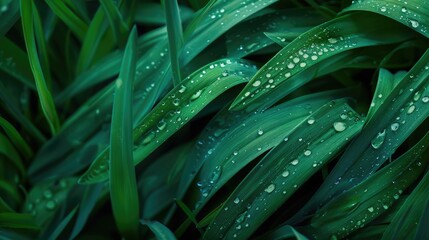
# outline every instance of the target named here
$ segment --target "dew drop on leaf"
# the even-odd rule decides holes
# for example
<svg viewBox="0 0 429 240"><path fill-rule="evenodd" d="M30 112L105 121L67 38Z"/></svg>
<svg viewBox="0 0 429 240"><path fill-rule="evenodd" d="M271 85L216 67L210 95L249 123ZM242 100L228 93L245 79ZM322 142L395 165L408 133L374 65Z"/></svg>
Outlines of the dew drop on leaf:
<svg viewBox="0 0 429 240"><path fill-rule="evenodd" d="M376 137L371 141L371 146L375 149L377 149L381 147L384 142L386 133L386 132L385 128L383 131L378 133Z"/></svg>
<svg viewBox="0 0 429 240"><path fill-rule="evenodd" d="M275 189L275 185L274 184L270 184L264 191L268 193L272 193Z"/></svg>
<svg viewBox="0 0 429 240"><path fill-rule="evenodd" d="M346 128L346 124L343 122L334 122L333 126L335 130L335 131L340 132L344 131Z"/></svg>

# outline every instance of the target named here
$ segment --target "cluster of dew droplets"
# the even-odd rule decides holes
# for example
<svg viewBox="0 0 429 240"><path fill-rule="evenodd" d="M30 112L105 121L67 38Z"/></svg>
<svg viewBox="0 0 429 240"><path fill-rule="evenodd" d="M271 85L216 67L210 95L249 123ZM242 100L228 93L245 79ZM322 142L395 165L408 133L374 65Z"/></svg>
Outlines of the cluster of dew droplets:
<svg viewBox="0 0 429 240"><path fill-rule="evenodd" d="M43 214L43 212L55 210L58 206L59 202L64 198L64 193L67 189L69 184L66 180L60 180L59 182L51 186L47 186L46 188L41 190L37 190L37 192L31 193L28 201L25 206L24 211L29 213L34 216L41 214ZM41 218L46 217L45 215Z"/></svg>
<svg viewBox="0 0 429 240"><path fill-rule="evenodd" d="M197 185L200 191L203 198L206 198L210 193L213 188L216 185L220 178L222 173L222 167L217 165L211 173L209 179L205 179L198 182Z"/></svg>

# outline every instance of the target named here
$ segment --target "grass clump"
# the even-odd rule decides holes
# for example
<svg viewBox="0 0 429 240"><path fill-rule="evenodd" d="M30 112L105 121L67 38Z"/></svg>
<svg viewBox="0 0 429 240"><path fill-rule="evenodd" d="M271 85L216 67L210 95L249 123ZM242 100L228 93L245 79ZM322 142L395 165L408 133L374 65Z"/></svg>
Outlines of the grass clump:
<svg viewBox="0 0 429 240"><path fill-rule="evenodd" d="M428 237L429 205L428 192L429 136L428 132L429 100L429 0L291 1L264 0L156 1L56 1L2 0L0 4L0 176L0 239L7 239L319 239L424 239Z"/></svg>

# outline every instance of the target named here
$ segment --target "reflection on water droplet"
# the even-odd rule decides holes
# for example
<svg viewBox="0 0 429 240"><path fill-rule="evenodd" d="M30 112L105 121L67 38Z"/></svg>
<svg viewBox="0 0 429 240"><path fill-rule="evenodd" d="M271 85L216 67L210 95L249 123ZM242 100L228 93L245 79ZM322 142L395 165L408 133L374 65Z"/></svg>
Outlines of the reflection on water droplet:
<svg viewBox="0 0 429 240"><path fill-rule="evenodd" d="M399 128L399 123L392 123L391 126L391 130L393 131L397 131Z"/></svg>
<svg viewBox="0 0 429 240"><path fill-rule="evenodd" d="M409 114L413 113L416 107L414 106L416 105L410 105L407 111L408 115Z"/></svg>
<svg viewBox="0 0 429 240"><path fill-rule="evenodd" d="M374 212L374 208L373 207L369 207L368 210L370 212Z"/></svg>
<svg viewBox="0 0 429 240"><path fill-rule="evenodd" d="M344 131L346 128L346 124L343 122L334 122L333 126L334 126L335 131L340 132Z"/></svg>
<svg viewBox="0 0 429 240"><path fill-rule="evenodd" d="M56 202L52 200L49 201L45 203L47 204L45 205L46 209L51 210L55 209L56 207Z"/></svg>
<svg viewBox="0 0 429 240"><path fill-rule="evenodd" d="M43 193L43 196L47 199L49 199L53 197L53 195L52 191L48 189L49 190L45 190Z"/></svg>
<svg viewBox="0 0 429 240"><path fill-rule="evenodd" d="M329 43L333 44L337 43L337 39L333 38L330 38L328 39Z"/></svg>
<svg viewBox="0 0 429 240"><path fill-rule="evenodd" d="M241 200L237 197L236 197L233 202L236 204L238 204L240 201Z"/></svg>
<svg viewBox="0 0 429 240"><path fill-rule="evenodd" d="M270 184L264 191L268 193L272 193L275 189L275 185L274 184Z"/></svg>
<svg viewBox="0 0 429 240"><path fill-rule="evenodd" d="M310 156L312 154L311 150L305 150L304 155L306 156Z"/></svg>
<svg viewBox="0 0 429 240"><path fill-rule="evenodd" d="M141 144L145 145L150 143L155 137L155 132L151 131L150 132L146 134L141 142Z"/></svg>
<svg viewBox="0 0 429 240"><path fill-rule="evenodd" d="M256 87L260 86L261 82L259 80L255 81L252 85L252 86Z"/></svg>
<svg viewBox="0 0 429 240"><path fill-rule="evenodd" d="M197 99L201 96L202 90L200 90L198 91L191 96L191 100L196 100Z"/></svg>
<svg viewBox="0 0 429 240"><path fill-rule="evenodd" d="M371 141L371 146L375 149L377 149L381 147L384 142L386 133L386 132L385 128L383 131L378 133L376 137Z"/></svg>
<svg viewBox="0 0 429 240"><path fill-rule="evenodd" d="M163 120L162 120L157 124L157 128L161 131L166 127L167 123Z"/></svg>
<svg viewBox="0 0 429 240"><path fill-rule="evenodd" d="M184 93L186 90L186 86L182 85L181 86L179 90L178 89L179 93Z"/></svg>
<svg viewBox="0 0 429 240"><path fill-rule="evenodd" d="M313 117L310 117L307 122L307 123L311 125L314 124L315 120Z"/></svg>
<svg viewBox="0 0 429 240"><path fill-rule="evenodd" d="M296 159L292 161L291 162L292 165L296 165L300 162L298 161L300 160Z"/></svg>
<svg viewBox="0 0 429 240"><path fill-rule="evenodd" d="M282 173L282 177L288 177L289 175L289 171L287 170Z"/></svg>
<svg viewBox="0 0 429 240"><path fill-rule="evenodd" d="M173 105L175 106L179 106L180 102L181 101L177 98L173 100Z"/></svg>
<svg viewBox="0 0 429 240"><path fill-rule="evenodd" d="M419 27L419 22L415 20L410 20L411 25L414 29L415 28Z"/></svg>
<svg viewBox="0 0 429 240"><path fill-rule="evenodd" d="M380 9L381 12L386 12L387 10L388 9L384 6L383 5Z"/></svg>
<svg viewBox="0 0 429 240"><path fill-rule="evenodd" d="M429 101L429 97L427 96L424 97L420 100L424 103L428 103Z"/></svg>
<svg viewBox="0 0 429 240"><path fill-rule="evenodd" d="M264 132L262 129L259 129L257 133L257 134L261 136L262 134L263 136Z"/></svg>

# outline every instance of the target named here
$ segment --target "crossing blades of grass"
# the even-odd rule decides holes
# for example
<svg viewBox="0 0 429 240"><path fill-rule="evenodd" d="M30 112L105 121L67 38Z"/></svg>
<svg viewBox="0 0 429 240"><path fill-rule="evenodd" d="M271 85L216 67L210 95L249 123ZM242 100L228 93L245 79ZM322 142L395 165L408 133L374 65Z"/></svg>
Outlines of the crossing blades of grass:
<svg viewBox="0 0 429 240"><path fill-rule="evenodd" d="M345 12L360 10L368 11L383 15L387 17L391 18L403 24L425 36L429 37L429 0L409 0L405 1L387 0L362 0L360 1L355 1L347 8L342 11Z"/></svg>
<svg viewBox="0 0 429 240"><path fill-rule="evenodd" d="M141 220L141 224L148 226L155 236L157 240L176 240L176 238L174 234L164 225L160 223L157 221L153 221Z"/></svg>
<svg viewBox="0 0 429 240"><path fill-rule="evenodd" d="M108 19L113 32L115 37L116 42L118 46L122 47L125 45L127 34L128 36L129 27L125 21L124 20L117 6L113 1L114 0L100 0L101 5L103 8Z"/></svg>
<svg viewBox="0 0 429 240"><path fill-rule="evenodd" d="M16 22L19 18L20 17L19 12L19 3L18 1L10 0L4 0L0 2L0 17L2 20L0 23L0 38L2 38Z"/></svg>
<svg viewBox="0 0 429 240"><path fill-rule="evenodd" d="M75 207L66 217L62 219L62 220L51 234L47 239L49 240L53 240L57 239L67 226L72 219L76 213L77 209L77 207Z"/></svg>
<svg viewBox="0 0 429 240"><path fill-rule="evenodd" d="M320 204L324 203L337 194L359 183L367 178L377 170L396 150L411 133L426 119L429 114L429 95L427 86L429 81L429 50L424 55L386 98L381 106L376 111L361 133L345 152L328 177L313 197L301 211L297 216L316 208L316 202Z"/></svg>
<svg viewBox="0 0 429 240"><path fill-rule="evenodd" d="M137 164L143 160L186 123L190 121L194 116L213 100L228 89L238 84L246 82L253 75L256 70L254 66L244 61L232 59L223 59L206 66L198 70L183 81L181 85L176 87L168 94L158 104L134 129L134 163ZM88 171L81 176L80 183L92 183L102 181L107 179L108 165L108 150L104 150L93 163Z"/></svg>
<svg viewBox="0 0 429 240"><path fill-rule="evenodd" d="M243 168L253 160L286 139L296 126L313 112L325 104L341 94L337 92L333 91L308 95L286 102L261 113L248 116L246 120L239 122L235 125L223 128L220 124L212 128L216 131L207 137L200 138L198 142L202 143L202 150L193 156L195 167L192 172L198 171L200 164L204 164L199 175L198 187L201 193L201 198L196 207L196 211L200 210L211 198L215 193ZM222 119L215 119L214 122L222 122ZM244 138L241 136L249 136Z"/></svg>
<svg viewBox="0 0 429 240"><path fill-rule="evenodd" d="M64 1L46 0L46 3L59 19L61 19L66 25L75 35L78 39L82 41L83 40L88 29L88 25L78 16L71 10Z"/></svg>
<svg viewBox="0 0 429 240"><path fill-rule="evenodd" d="M32 157L34 153L30 147L24 139L12 124L11 124L5 119L0 116L0 126L4 131L7 135L17 150L21 153L24 158L28 160Z"/></svg>
<svg viewBox="0 0 429 240"><path fill-rule="evenodd" d="M122 64L119 76L115 83L116 87L113 107L110 137L110 159L109 163L110 185L110 195L113 213L118 228L121 234L130 239L137 239L139 222L139 204L135 171L133 161L133 146L132 125L133 121L132 116L133 83L135 78L137 30L134 28L131 33L126 47Z"/></svg>
<svg viewBox="0 0 429 240"><path fill-rule="evenodd" d="M266 84L282 89L282 85L286 83L288 79L296 74L305 70L323 60L329 58L342 52L361 47L379 45L400 42L410 38L411 31L383 17L372 14L362 12L349 14L339 17L318 26L310 30L299 37L285 47L261 68L251 81L246 86L231 106L232 110L248 109L248 111L258 108L264 108L263 104L265 95L269 94L272 88L266 88ZM410 32L406 34L403 32Z"/></svg>
<svg viewBox="0 0 429 240"><path fill-rule="evenodd" d="M424 171L429 162L428 153L429 133L422 140L406 153L358 185L341 194L317 211L315 215L312 219L309 227L304 229L313 236L322 239L333 237L343 238L352 232L368 224L374 219L388 209L399 197ZM400 238L398 234L395 234L386 239ZM410 236L408 232L407 235L401 235L406 238ZM402 223L400 229L405 228ZM387 235L392 232L386 231ZM413 208L417 206L413 205Z"/></svg>
<svg viewBox="0 0 429 240"><path fill-rule="evenodd" d="M169 44L169 49L171 66L173 74L173 80L175 87L180 83L182 79L181 68L181 63L179 57L184 43L182 26L182 22L180 17L179 8L177 0L163 0L162 2L164 6L168 36Z"/></svg>
<svg viewBox="0 0 429 240"><path fill-rule="evenodd" d="M55 135L58 131L60 127L60 123L51 94L46 84L44 74L40 63L36 45L33 23L34 19L33 15L33 11L38 11L35 7L33 2L28 0L21 0L21 18L24 37L27 51L30 63L31 69L33 73L39 97L43 112L49 124L52 133Z"/></svg>
<svg viewBox="0 0 429 240"><path fill-rule="evenodd" d="M383 103L385 99L399 82L397 80L395 83L395 78L393 74L388 71L388 70L381 68L379 72L379 78L378 76L377 86L373 95L373 98L371 103L370 108L367 114L367 121L369 121L377 110Z"/></svg>
<svg viewBox="0 0 429 240"><path fill-rule="evenodd" d="M363 122L358 114L342 101L332 101L319 109L298 125L288 137L287 141L283 141L269 152L252 170L227 199L218 215L205 232L204 239L223 238L248 239L256 229L288 199L302 184L323 166L351 140L361 129Z"/></svg>
<svg viewBox="0 0 429 240"><path fill-rule="evenodd" d="M6 37L2 37L0 40L0 69L11 76L18 80L26 86L33 90L37 89L36 88L27 56L23 50L21 49L14 43Z"/></svg>
<svg viewBox="0 0 429 240"><path fill-rule="evenodd" d="M418 224L420 219L422 219L424 212L423 210L427 204L428 200L429 179L429 175L427 172L423 178L407 198L404 203L401 207L384 233L382 239L384 240L398 238L396 239L406 238L417 237ZM424 156L425 162L429 161L428 160L428 155Z"/></svg>

